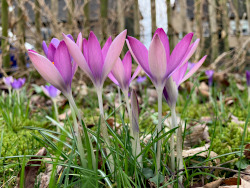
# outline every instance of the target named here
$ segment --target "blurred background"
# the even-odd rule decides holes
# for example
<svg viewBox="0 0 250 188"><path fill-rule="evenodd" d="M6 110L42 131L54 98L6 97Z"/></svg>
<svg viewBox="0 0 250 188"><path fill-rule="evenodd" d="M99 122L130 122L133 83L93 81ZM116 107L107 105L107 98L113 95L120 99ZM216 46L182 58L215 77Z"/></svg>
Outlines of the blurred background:
<svg viewBox="0 0 250 188"><path fill-rule="evenodd" d="M42 52L42 41L44 40L48 43L54 37L62 39L62 33L72 34L75 39L80 31L84 37L88 37L89 31L92 30L102 42L110 36L114 36L125 29L128 29L128 34L140 39L148 48L154 32L159 26L163 28L169 37L171 50L186 33L194 32L194 38L201 38L199 48L192 60L194 63L205 54L209 54L205 64L211 69L222 70L226 72L244 72L250 65L250 0L125 0L18 0L1 0L1 25L0 29L1 43L1 58L0 62L4 69L15 68L25 68L29 66L27 54L27 49L33 49L39 52Z"/></svg>

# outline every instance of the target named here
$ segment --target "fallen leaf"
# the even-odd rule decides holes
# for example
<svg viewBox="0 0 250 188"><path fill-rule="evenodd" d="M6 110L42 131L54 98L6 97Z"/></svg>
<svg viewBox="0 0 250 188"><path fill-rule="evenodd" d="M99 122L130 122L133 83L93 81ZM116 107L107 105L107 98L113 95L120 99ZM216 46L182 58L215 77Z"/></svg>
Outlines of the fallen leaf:
<svg viewBox="0 0 250 188"><path fill-rule="evenodd" d="M205 185L204 184L204 188L217 188L222 184L223 180L224 179L220 178L218 180L208 183Z"/></svg>
<svg viewBox="0 0 250 188"><path fill-rule="evenodd" d="M247 144L245 147L244 154L247 159L250 159L250 144Z"/></svg>
<svg viewBox="0 0 250 188"><path fill-rule="evenodd" d="M37 177L37 173L40 167L41 163L41 161L30 161L26 164L24 174L24 187L27 188L33 188ZM45 156L47 153L46 149L43 147L44 148L40 149L36 155L37 156ZM21 171L18 175L17 182L17 187L19 188L20 186L20 179ZM31 157L31 159L40 159L42 158L36 157Z"/></svg>
<svg viewBox="0 0 250 188"><path fill-rule="evenodd" d="M199 91L203 96L208 97L209 97L209 89L208 85L204 82L201 82L201 83L198 88Z"/></svg>
<svg viewBox="0 0 250 188"><path fill-rule="evenodd" d="M242 85L238 83L236 84L237 88L241 91L244 91L245 89L246 88Z"/></svg>
<svg viewBox="0 0 250 188"><path fill-rule="evenodd" d="M238 178L236 177L231 177L223 180L223 184L228 185L237 185L237 182Z"/></svg>

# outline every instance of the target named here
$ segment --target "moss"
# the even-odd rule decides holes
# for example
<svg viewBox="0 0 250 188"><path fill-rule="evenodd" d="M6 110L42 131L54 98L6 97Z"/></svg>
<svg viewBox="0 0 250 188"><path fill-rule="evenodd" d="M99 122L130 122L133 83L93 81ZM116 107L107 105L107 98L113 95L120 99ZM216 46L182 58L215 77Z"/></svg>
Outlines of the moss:
<svg viewBox="0 0 250 188"><path fill-rule="evenodd" d="M213 151L219 155L221 155L229 153L236 151L239 151L240 146L241 147L242 134L243 128L242 130L242 126L232 122L227 125L227 126L222 128L221 130L222 130L220 134L216 134L212 145L212 151ZM234 159L238 157L237 156L236 154L231 154L220 158L222 164L226 162ZM245 144L249 142L250 142L250 132L248 131L245 138L244 142Z"/></svg>

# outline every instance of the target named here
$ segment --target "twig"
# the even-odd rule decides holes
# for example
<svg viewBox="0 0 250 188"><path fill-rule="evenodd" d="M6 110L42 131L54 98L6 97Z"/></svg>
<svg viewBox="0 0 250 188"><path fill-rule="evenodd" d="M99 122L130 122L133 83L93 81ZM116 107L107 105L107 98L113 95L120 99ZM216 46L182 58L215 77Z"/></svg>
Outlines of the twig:
<svg viewBox="0 0 250 188"><path fill-rule="evenodd" d="M235 170L223 167L211 166L198 166L194 167L188 167L185 169L181 169L177 171L174 175L178 174L179 172L184 171L187 169L215 169L224 170L226 171L238 173L238 170ZM242 174L246 175L250 175L250 173L244 172L239 172Z"/></svg>
<svg viewBox="0 0 250 188"><path fill-rule="evenodd" d="M165 166L164 164L165 168L167 168L167 169L170 173L170 177L173 177L173 179L177 178L176 177L175 178L176 173L172 173L174 172L166 165ZM181 188L185 188L179 180L177 179L178 183ZM181 168L180 170L182 170Z"/></svg>

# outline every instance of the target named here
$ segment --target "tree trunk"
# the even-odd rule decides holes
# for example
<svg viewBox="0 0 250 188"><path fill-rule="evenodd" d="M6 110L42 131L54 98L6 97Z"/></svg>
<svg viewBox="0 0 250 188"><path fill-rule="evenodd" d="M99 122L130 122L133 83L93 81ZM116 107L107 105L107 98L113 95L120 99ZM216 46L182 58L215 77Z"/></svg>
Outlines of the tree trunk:
<svg viewBox="0 0 250 188"><path fill-rule="evenodd" d="M154 32L155 32L157 28L156 23L156 11L155 0L151 0L151 22L152 20L151 24L152 30L152 34L154 34Z"/></svg>
<svg viewBox="0 0 250 188"><path fill-rule="evenodd" d="M88 0L84 0L84 11L83 9L84 13L84 29L85 33L89 33L90 29L90 25L88 24L90 24L89 17L89 1Z"/></svg>
<svg viewBox="0 0 250 188"><path fill-rule="evenodd" d="M117 10L118 26L118 31L119 33L123 31L125 27L124 11L124 4L123 0L117 0Z"/></svg>
<svg viewBox="0 0 250 188"><path fill-rule="evenodd" d="M68 24L69 33L73 35L74 37L74 33L73 32L75 31L74 26L74 16L73 16L74 14L75 4L74 0L68 0L68 8L67 6L68 11L67 26Z"/></svg>
<svg viewBox="0 0 250 188"><path fill-rule="evenodd" d="M222 11L222 26L221 37L223 41L224 51L229 51L229 43L228 38L229 32L228 34L229 23L228 13L227 4L227 0L223 0L219 1L220 3L220 8Z"/></svg>
<svg viewBox="0 0 250 188"><path fill-rule="evenodd" d="M190 22L189 20L187 11L188 9L187 5L186 0L180 0L179 3L180 1L180 6L181 10L180 12L182 20L182 28L183 36L190 32L191 32L191 27Z"/></svg>
<svg viewBox="0 0 250 188"><path fill-rule="evenodd" d="M204 45L203 30L202 24L203 24L202 18L203 6L203 0L198 0L200 1L195 1L195 16L196 32L197 38L201 39L200 40L199 48L197 50L195 56L195 61L199 60L199 59L201 55L201 50L202 50Z"/></svg>
<svg viewBox="0 0 250 188"><path fill-rule="evenodd" d="M104 38L102 39L106 39L108 35L108 28L107 30L108 24L108 0L100 0L101 2L101 32L102 30L101 36ZM124 20L124 17L123 18ZM124 28L124 25L123 26Z"/></svg>
<svg viewBox="0 0 250 188"><path fill-rule="evenodd" d="M169 40L170 49L173 50L175 45L174 40L175 34L173 29L172 20L172 13L171 0L168 0L166 1L167 5L167 14L168 28L168 32L167 32Z"/></svg>
<svg viewBox="0 0 250 188"><path fill-rule="evenodd" d="M234 17L236 29L236 33L235 33L237 41L237 46L239 47L241 45L240 38L240 32L241 34L240 29L240 22L238 10L238 0L231 0L230 2L232 10L234 14Z"/></svg>
<svg viewBox="0 0 250 188"><path fill-rule="evenodd" d="M41 50L41 42L42 38L41 31L41 18L40 9L41 11L40 7L39 0L35 0L35 20L36 36L36 42L35 46L37 51L40 52Z"/></svg>
<svg viewBox="0 0 250 188"><path fill-rule="evenodd" d="M134 36L138 39L140 39L140 13L138 0L135 0L134 7Z"/></svg>
<svg viewBox="0 0 250 188"><path fill-rule="evenodd" d="M2 63L3 67L7 68L10 67L10 60L9 51L8 34L9 21L8 18L8 5L7 0L2 0L2 13L1 17L2 27L2 38L1 42L2 54Z"/></svg>
<svg viewBox="0 0 250 188"><path fill-rule="evenodd" d="M208 3L209 3L208 7L209 11L209 15L210 29L211 40L210 44L211 50L211 59L212 61L215 60L218 55L218 37L217 27L216 12L216 0L209 0Z"/></svg>
<svg viewBox="0 0 250 188"><path fill-rule="evenodd" d="M247 16L248 20L248 34L250 34L250 0L246 0Z"/></svg>

